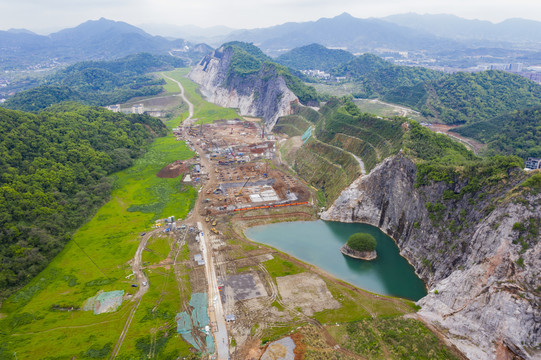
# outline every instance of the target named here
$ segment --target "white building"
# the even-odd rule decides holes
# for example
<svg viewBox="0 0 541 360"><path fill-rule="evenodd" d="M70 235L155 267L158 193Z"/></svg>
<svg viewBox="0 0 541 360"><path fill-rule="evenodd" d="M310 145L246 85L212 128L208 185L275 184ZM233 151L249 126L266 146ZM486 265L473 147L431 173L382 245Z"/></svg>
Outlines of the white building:
<svg viewBox="0 0 541 360"><path fill-rule="evenodd" d="M135 114L142 114L144 113L144 109L143 104L132 105L132 113Z"/></svg>

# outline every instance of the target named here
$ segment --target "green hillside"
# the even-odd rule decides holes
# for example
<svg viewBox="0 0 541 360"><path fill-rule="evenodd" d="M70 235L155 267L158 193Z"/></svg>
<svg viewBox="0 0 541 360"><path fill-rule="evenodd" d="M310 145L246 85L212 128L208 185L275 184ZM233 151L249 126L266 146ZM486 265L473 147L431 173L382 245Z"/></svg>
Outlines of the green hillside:
<svg viewBox="0 0 541 360"><path fill-rule="evenodd" d="M392 64L377 56L369 53L364 54L356 57L347 63L332 70L331 73L336 76L345 76L351 79L359 79L366 75L381 69L391 67Z"/></svg>
<svg viewBox="0 0 541 360"><path fill-rule="evenodd" d="M357 178L361 172L360 166L352 154L362 159L368 172L385 158L399 151L404 131L401 124L404 120L382 119L373 115L361 113L355 105L348 100L341 100L333 98L318 112L312 109L298 106L294 108L295 114L280 118L274 130L292 136L302 136L310 127L314 130L310 138L298 149L290 151L286 148L285 153L286 159L297 173L313 186L320 190L322 203L330 204L337 198L341 191Z"/></svg>
<svg viewBox="0 0 541 360"><path fill-rule="evenodd" d="M317 69L318 70L329 71L339 66L341 66L356 58L352 54L344 50L334 49L329 49L316 43L304 46L293 49L284 54L280 55L276 60L276 62L293 69L302 70Z"/></svg>
<svg viewBox="0 0 541 360"><path fill-rule="evenodd" d="M476 191L483 186L507 177L509 169L523 167L522 160L515 156L478 157L462 144L443 134L436 133L410 119L398 117L392 118L383 118L361 112L350 100L333 98L318 111L296 106L294 114L280 118L274 130L292 137L306 135L313 129L312 134L301 146L292 139L282 147L282 156L301 177L320 191L320 203L330 205L345 187L355 180L360 174L360 168L352 153L363 161L367 173L386 158L401 151L416 162L418 169L418 177L417 181L419 185L432 181L460 182L465 184L460 194L447 194L448 197L454 198L466 192ZM529 136L524 135L521 139L529 138L529 144L533 144ZM524 113L523 118L528 118Z"/></svg>
<svg viewBox="0 0 541 360"><path fill-rule="evenodd" d="M541 139L541 106L516 111L488 120L460 127L453 130L461 135L472 138L488 145L487 152L491 154L517 155L524 159L528 157L541 157L541 144L539 140Z"/></svg>
<svg viewBox="0 0 541 360"><path fill-rule="evenodd" d="M436 81L427 82L423 85L419 85L399 87L386 93L383 99L389 102L397 103L412 107L422 112L423 115L447 123L464 123L468 124L493 118L509 112L536 105L541 103L541 86L521 76L501 71L485 71L474 73L467 73L461 72L448 76Z"/></svg>
<svg viewBox="0 0 541 360"><path fill-rule="evenodd" d="M368 98L381 96L398 87L410 87L420 83L433 80L438 79L445 75L441 72L421 67L402 66L398 66L384 60L372 54L364 54L355 58L349 62L332 70L332 74L336 76L345 76L348 80L359 84L361 88L354 96L360 98Z"/></svg>
<svg viewBox="0 0 541 360"><path fill-rule="evenodd" d="M125 102L134 97L155 95L163 91L164 81L145 74L153 71L164 70L169 70L184 64L183 60L169 56L161 56L146 54L137 54L122 59L111 61L90 61L78 63L68 67L44 79L40 86L18 93L7 101L4 106L10 109L35 112L44 109L53 104L65 101L75 101L90 105L102 106L112 104Z"/></svg>
<svg viewBox="0 0 541 360"><path fill-rule="evenodd" d="M83 224L109 196L113 180L107 175L130 166L137 157L141 156L150 140L166 133L165 127L159 120L143 115L124 115L103 109L67 103L36 115L12 110L0 109L0 239L0 296L4 297L14 289L25 284L44 268L69 240L73 231Z"/></svg>

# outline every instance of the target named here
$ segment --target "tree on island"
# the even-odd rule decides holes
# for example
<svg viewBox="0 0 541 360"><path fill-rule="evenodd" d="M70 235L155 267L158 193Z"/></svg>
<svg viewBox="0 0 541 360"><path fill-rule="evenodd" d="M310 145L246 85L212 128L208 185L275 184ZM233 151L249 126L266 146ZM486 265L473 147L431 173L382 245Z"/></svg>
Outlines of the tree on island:
<svg viewBox="0 0 541 360"><path fill-rule="evenodd" d="M355 233L348 238L347 245L348 247L356 251L363 252L370 252L376 250L377 242L375 238L371 235L366 233Z"/></svg>

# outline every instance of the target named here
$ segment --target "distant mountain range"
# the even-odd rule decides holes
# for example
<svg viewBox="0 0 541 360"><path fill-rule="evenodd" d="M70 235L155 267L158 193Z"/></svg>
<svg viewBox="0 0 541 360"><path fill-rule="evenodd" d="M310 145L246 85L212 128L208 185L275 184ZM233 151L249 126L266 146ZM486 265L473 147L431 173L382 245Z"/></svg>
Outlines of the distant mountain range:
<svg viewBox="0 0 541 360"><path fill-rule="evenodd" d="M427 32L398 25L379 19L359 19L345 13L333 18L322 18L316 21L297 23L287 23L267 28L250 30L241 30L231 33L226 40L231 41L235 40L247 42L252 42L259 47L266 53L272 56L279 55L285 50L313 43L318 43L327 47L341 48L354 53L371 51L375 49L387 49L407 51L423 49L433 51L451 48L462 48L460 44L452 40L443 39Z"/></svg>
<svg viewBox="0 0 541 360"><path fill-rule="evenodd" d="M431 14L421 15L413 13L394 15L381 19L398 25L427 32L437 36L443 37L456 40L484 40L505 42L522 43L528 42L541 43L541 22L523 19L508 19L502 22L495 24L489 21L475 20L470 20L447 14L429 15Z"/></svg>
<svg viewBox="0 0 541 360"><path fill-rule="evenodd" d="M169 40L160 36L152 36L141 29L126 23L108 20L103 18L95 21L88 21L74 28L65 29L47 36L38 35L24 30L18 30L0 31L0 69L7 69L25 68L35 66L45 66L56 63L72 63L84 60L105 60L118 58L137 53L146 52L153 54L166 54L171 52L180 57L192 60L197 60L213 49L206 45L195 45L183 39Z"/></svg>
<svg viewBox="0 0 541 360"><path fill-rule="evenodd" d="M268 55L276 57L292 49L315 43L331 48L347 50L352 53L372 52L384 56L402 51L426 55L441 60L440 65L466 67L480 61L479 55L491 62L522 62L537 63L541 58L541 22L521 19L512 19L496 24L486 21L464 19L451 15L427 15L409 14L395 15L380 19L373 18L361 19L345 13L335 17L306 22L291 22L266 28L246 30L236 30L222 26L203 28L187 25L142 24L147 31L163 36L152 35L140 28L126 23L102 19L86 22L76 27L43 36L24 29L12 29L0 32L0 69L37 68L57 63L72 63L83 60L102 60L113 59L141 52L160 54L171 52L175 55L195 62L212 50L210 46L196 43L203 42L216 46L228 41L252 42ZM476 59L469 62L460 59Z"/></svg>
<svg viewBox="0 0 541 360"><path fill-rule="evenodd" d="M192 42L201 42L218 45L229 34L237 30L226 26L214 26L205 28L193 25L181 25L159 24L143 24L138 26L149 33L155 35L157 35L175 39L178 38L186 39Z"/></svg>

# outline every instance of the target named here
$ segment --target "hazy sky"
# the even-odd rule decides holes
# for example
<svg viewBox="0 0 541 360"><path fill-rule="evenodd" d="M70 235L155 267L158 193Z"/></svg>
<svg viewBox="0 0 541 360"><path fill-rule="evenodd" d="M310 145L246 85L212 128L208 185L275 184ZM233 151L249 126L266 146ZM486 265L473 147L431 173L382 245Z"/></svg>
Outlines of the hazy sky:
<svg viewBox="0 0 541 360"><path fill-rule="evenodd" d="M10 28L24 28L41 33L47 33L68 27L73 27L85 21L102 17L125 22L135 25L153 23L180 25L192 24L204 27L223 25L235 28L248 28L265 27L291 21L304 21L315 20L322 17L331 17L347 12L358 18L376 17L409 12L437 14L442 13L454 14L465 18L487 20L499 22L508 18L517 17L541 21L541 1L537 0L373 0L91 0L0 0L0 30L6 30Z"/></svg>

